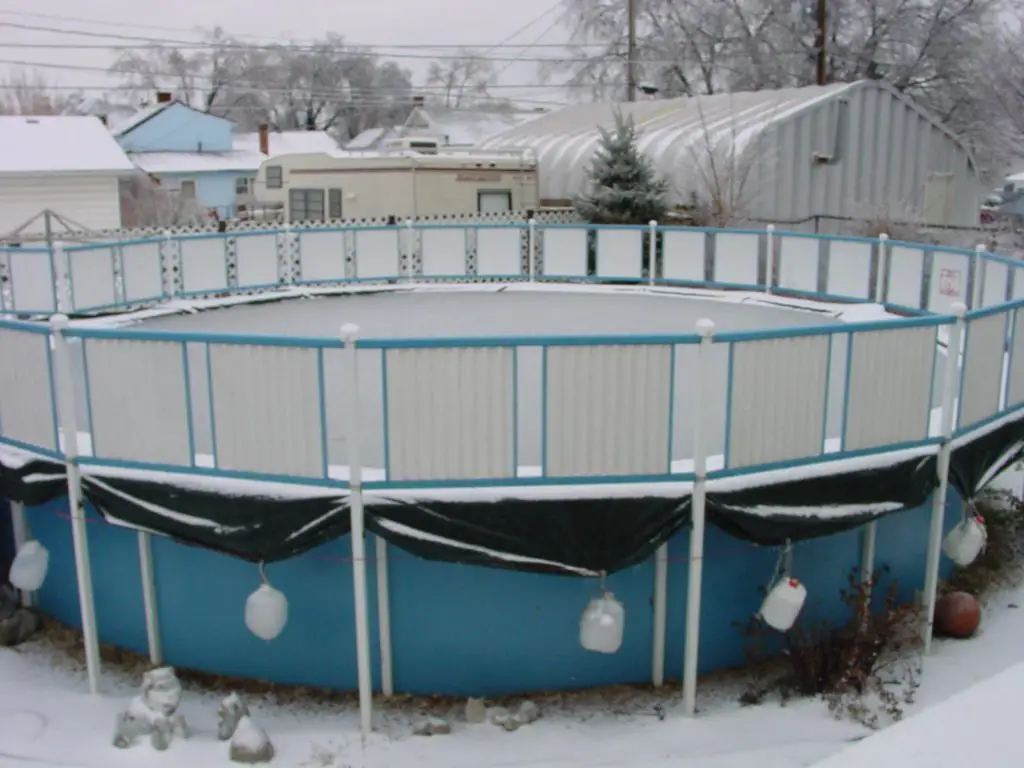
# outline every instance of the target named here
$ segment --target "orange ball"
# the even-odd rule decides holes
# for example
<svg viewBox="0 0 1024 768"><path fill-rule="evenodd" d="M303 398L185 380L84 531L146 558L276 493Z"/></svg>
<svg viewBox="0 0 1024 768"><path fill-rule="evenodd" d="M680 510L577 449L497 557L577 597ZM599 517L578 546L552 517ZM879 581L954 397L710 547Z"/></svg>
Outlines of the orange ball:
<svg viewBox="0 0 1024 768"><path fill-rule="evenodd" d="M936 603L934 627L939 634L951 637L963 639L973 636L979 627L981 619L981 610L980 605L975 597L965 592L953 592L942 596Z"/></svg>

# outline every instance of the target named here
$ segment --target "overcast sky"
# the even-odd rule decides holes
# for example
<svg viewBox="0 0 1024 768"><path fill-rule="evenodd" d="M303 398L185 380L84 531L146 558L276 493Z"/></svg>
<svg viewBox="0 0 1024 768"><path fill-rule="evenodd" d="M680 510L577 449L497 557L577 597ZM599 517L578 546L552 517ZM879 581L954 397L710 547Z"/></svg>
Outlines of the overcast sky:
<svg viewBox="0 0 1024 768"><path fill-rule="evenodd" d="M228 33L261 37L268 41L294 38L307 40L331 31L342 35L352 43L380 47L382 54L401 53L403 66L413 70L420 83L430 56L444 51L390 49L386 46L441 45L471 45L483 48L498 43L528 24L511 42L523 46L564 42L567 33L556 23L560 11L556 0L449 0L440 3L421 0L181 0L142 4L135 0L104 0L87 4L77 0L0 0L0 60L85 66L107 67L113 55L108 51L73 47L124 44L128 41L13 28L2 24L19 24L90 32L163 38L194 39L189 28L222 26ZM92 86L112 83L103 73L51 68L43 70L55 81L67 86ZM500 80L506 84L532 83L534 79L534 65L511 63ZM529 50L515 49L492 50L493 55L539 57L557 53L543 48ZM502 96L561 98L561 94L537 88L503 92ZM48 48L11 47L11 44L47 44L61 46Z"/></svg>

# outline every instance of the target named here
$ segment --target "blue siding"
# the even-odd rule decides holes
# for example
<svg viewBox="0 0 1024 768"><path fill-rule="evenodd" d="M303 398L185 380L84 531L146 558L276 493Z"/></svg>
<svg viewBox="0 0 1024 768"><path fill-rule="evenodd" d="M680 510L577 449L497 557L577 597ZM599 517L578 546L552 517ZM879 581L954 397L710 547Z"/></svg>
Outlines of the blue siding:
<svg viewBox="0 0 1024 768"><path fill-rule="evenodd" d="M258 169L247 172L221 171L208 173L176 174L158 174L159 179L194 180L196 183L196 194L199 205L205 209L216 209L221 218L230 218L235 216L236 210L236 178L255 175Z"/></svg>
<svg viewBox="0 0 1024 768"><path fill-rule="evenodd" d="M118 141L126 151L143 152L223 152L232 150L233 124L226 119L198 112L179 104L174 104L121 137Z"/></svg>
<svg viewBox="0 0 1024 768"><path fill-rule="evenodd" d="M626 605L626 634L621 652L608 656L584 652L578 644L579 616L598 586L594 580L531 574L427 561L390 547L392 641L396 691L474 695L649 682L651 673L654 568L652 559L610 577L608 586ZM162 638L167 662L183 667L268 680L349 690L357 685L350 539L328 543L303 556L268 567L268 578L290 598L290 621L281 637L268 644L247 633L243 618L245 597L259 585L256 566L154 535L153 546ZM779 552L755 547L709 527L706 541L700 670L705 672L743 664L745 647L736 625L745 622L760 606L759 588L771 577ZM101 640L145 653L146 641L135 532L93 521L88 526ZM834 619L843 616L839 593L851 568L859 567L861 530L798 544L794 550L794 574L808 584L811 596L806 610ZM74 626L80 623L69 522L64 500L29 511L32 532L51 550L51 571L39 596L42 610ZM885 518L878 524L877 565L888 564L908 601L923 584L930 505ZM688 529L670 541L666 675L681 678L687 577ZM375 686L379 686L373 563L368 569ZM962 505L950 492L946 528L961 520Z"/></svg>

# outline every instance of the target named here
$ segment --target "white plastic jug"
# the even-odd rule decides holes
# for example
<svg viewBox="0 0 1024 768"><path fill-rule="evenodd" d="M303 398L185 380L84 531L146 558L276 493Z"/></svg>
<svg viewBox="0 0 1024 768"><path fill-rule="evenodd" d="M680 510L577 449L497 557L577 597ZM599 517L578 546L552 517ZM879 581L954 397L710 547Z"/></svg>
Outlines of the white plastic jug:
<svg viewBox="0 0 1024 768"><path fill-rule="evenodd" d="M590 601L583 613L580 623L580 642L583 648L590 651L609 654L617 652L622 644L624 625L624 606L609 592L605 592L603 595Z"/></svg>
<svg viewBox="0 0 1024 768"><path fill-rule="evenodd" d="M946 536L943 543L943 552L960 567L964 567L975 561L984 549L987 542L987 531L982 517L978 516L964 520L954 527Z"/></svg>
<svg viewBox="0 0 1024 768"><path fill-rule="evenodd" d="M20 548L9 570L9 581L17 589L28 592L37 591L42 586L48 570L49 558L49 551L36 540L30 540Z"/></svg>
<svg viewBox="0 0 1024 768"><path fill-rule="evenodd" d="M806 599L807 589L796 579L787 577L779 581L767 594L760 611L760 615L763 621L773 628L781 632L788 631L794 624Z"/></svg>
<svg viewBox="0 0 1024 768"><path fill-rule="evenodd" d="M245 606L245 622L248 629L259 638L269 641L277 637L283 630L287 623L289 610L288 602L284 594L268 584L263 584L247 598Z"/></svg>

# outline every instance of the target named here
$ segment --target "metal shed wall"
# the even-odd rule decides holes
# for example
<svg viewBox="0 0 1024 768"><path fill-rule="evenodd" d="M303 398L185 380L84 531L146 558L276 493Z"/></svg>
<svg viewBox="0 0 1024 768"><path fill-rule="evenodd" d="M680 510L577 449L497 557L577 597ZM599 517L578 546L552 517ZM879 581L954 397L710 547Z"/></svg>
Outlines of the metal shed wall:
<svg viewBox="0 0 1024 768"><path fill-rule="evenodd" d="M482 146L495 149L528 148L537 154L541 199L567 200L588 190L587 172L600 141L599 126L611 127L616 108L632 118L639 132L639 145L670 184L673 205L688 205L695 194L706 199L713 191L731 198L738 214L755 219L790 221L821 215L866 218L885 215L898 219L920 218L925 185L931 173L952 173L954 202L947 224L977 225L980 184L967 150L925 113L881 83L866 81L856 83L619 104L586 104L569 107L493 137ZM837 157L832 163L815 163L815 154Z"/></svg>

